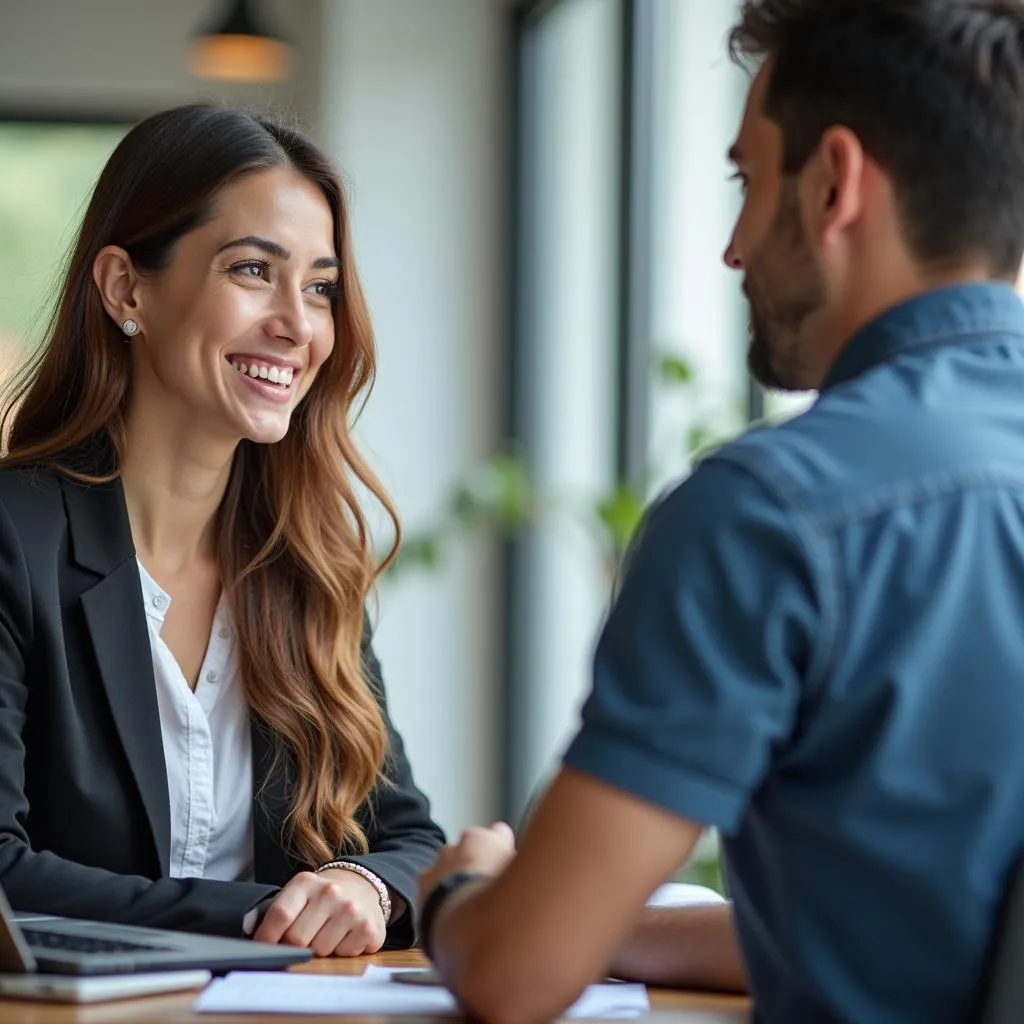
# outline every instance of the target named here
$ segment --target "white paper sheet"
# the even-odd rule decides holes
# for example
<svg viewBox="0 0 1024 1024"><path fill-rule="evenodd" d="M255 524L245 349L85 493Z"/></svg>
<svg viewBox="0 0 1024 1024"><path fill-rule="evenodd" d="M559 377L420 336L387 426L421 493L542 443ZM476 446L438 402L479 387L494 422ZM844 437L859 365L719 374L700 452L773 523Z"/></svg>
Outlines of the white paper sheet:
<svg viewBox="0 0 1024 1024"><path fill-rule="evenodd" d="M658 887L647 902L647 906L654 907L670 907L721 903L726 901L721 895L708 887L681 883L668 883Z"/></svg>
<svg viewBox="0 0 1024 1024"><path fill-rule="evenodd" d="M200 996L193 1008L197 1012L219 1013L364 1014L461 1014L454 998L446 989L436 986L399 984L391 980L394 969L370 966L362 977L283 972L235 972L213 982ZM649 1003L644 985L616 984L591 985L565 1016L594 1019L631 1019L649 1012Z"/></svg>

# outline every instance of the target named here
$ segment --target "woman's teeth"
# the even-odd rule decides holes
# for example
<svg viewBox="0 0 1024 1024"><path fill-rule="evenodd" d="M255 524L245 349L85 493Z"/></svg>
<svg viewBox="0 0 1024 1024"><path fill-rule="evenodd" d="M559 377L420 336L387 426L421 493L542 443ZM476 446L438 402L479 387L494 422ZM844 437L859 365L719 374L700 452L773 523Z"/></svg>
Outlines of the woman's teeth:
<svg viewBox="0 0 1024 1024"><path fill-rule="evenodd" d="M293 378L293 369L289 367L281 367L265 364L249 364L239 361L232 361L231 365L237 371L254 379L262 379L284 387L290 386Z"/></svg>

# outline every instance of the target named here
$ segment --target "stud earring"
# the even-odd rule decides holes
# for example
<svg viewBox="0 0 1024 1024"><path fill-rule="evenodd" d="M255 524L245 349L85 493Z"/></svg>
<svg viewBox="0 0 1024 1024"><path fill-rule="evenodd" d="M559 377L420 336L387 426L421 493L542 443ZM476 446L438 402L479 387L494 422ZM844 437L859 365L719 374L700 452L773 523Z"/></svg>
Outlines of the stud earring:
<svg viewBox="0 0 1024 1024"><path fill-rule="evenodd" d="M134 319L125 319L121 325L121 330L126 336L131 337L137 334L139 330L139 325Z"/></svg>

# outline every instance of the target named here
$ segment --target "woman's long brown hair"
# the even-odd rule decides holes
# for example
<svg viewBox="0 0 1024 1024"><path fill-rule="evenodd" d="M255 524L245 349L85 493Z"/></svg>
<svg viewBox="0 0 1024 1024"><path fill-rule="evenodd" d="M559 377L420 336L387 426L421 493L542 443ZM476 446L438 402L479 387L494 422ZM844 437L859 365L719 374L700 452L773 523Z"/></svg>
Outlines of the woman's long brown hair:
<svg viewBox="0 0 1024 1024"><path fill-rule="evenodd" d="M379 575L365 518L353 487L358 480L383 507L398 534L397 516L381 486L357 452L350 433L352 419L373 382L375 349L370 319L355 268L348 213L341 183L327 158L303 134L268 119L221 107L194 104L153 115L131 130L111 156L97 184L72 252L45 343L9 386L0 403L0 435L9 438L1 466L38 466L90 483L116 478L126 450L125 419L131 396L129 349L104 309L91 275L96 254L108 244L124 247L141 273L156 274L171 262L176 240L211 217L219 190L242 176L282 164L295 168L321 189L332 210L337 253L343 262L334 348L293 417L287 437L272 446L241 441L218 517L217 534L223 584L234 615L248 705L270 728L293 765L288 833L293 852L308 865L323 863L343 849L365 851L367 842L355 814L382 773L387 729L361 663L365 603ZM81 453L98 447L113 454L110 465L82 472Z"/></svg>

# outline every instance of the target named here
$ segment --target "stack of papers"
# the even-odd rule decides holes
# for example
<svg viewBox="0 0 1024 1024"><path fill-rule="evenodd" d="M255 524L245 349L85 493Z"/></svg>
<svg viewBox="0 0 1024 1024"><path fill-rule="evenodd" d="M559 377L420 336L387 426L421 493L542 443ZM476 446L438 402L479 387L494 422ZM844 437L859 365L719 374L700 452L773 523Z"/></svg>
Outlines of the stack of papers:
<svg viewBox="0 0 1024 1024"><path fill-rule="evenodd" d="M698 885L682 883L666 883L655 890L647 902L648 907L673 907L715 904L726 902L720 894L710 888Z"/></svg>
<svg viewBox="0 0 1024 1024"><path fill-rule="evenodd" d="M393 981L392 976L401 970L369 966L363 976L350 976L271 972L235 972L212 983L201 995L193 1008L196 1012L219 1013L268 1013L356 1015L385 1014L462 1014L451 992L439 986L401 984ZM590 986L583 995L567 1012L568 1017L596 1019L632 1019L649 1012L649 1003L644 985L611 983Z"/></svg>

